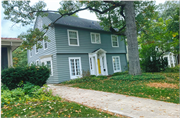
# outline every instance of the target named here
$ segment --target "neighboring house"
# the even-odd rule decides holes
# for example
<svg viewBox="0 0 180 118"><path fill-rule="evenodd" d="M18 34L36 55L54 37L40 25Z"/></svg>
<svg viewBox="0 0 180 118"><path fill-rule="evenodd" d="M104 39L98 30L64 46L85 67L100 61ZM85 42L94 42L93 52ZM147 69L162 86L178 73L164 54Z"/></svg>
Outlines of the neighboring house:
<svg viewBox="0 0 180 118"><path fill-rule="evenodd" d="M177 64L177 56L171 52L166 52L163 56L164 59L167 59L168 62L168 66L171 67L175 67Z"/></svg>
<svg viewBox="0 0 180 118"><path fill-rule="evenodd" d="M1 38L1 70L6 68L11 67L13 66L12 53L15 49L21 45L22 41L20 38Z"/></svg>
<svg viewBox="0 0 180 118"><path fill-rule="evenodd" d="M72 79L83 77L82 76L83 71L89 71L91 75L110 75L117 72L125 71L127 67L126 50L125 42L121 36L111 34L110 32L106 31L105 32L98 22L90 20L75 17L71 16L67 16L62 18L56 22L53 26L49 28L48 32L46 34L51 42L46 42L42 41L43 49L38 49L34 45L32 50L28 50L28 64L34 63L39 64L46 65L51 69L51 74L46 83L58 83ZM47 17L37 17L34 28L42 29L43 24L48 25L52 22L56 20L60 15L51 13L49 13Z"/></svg>

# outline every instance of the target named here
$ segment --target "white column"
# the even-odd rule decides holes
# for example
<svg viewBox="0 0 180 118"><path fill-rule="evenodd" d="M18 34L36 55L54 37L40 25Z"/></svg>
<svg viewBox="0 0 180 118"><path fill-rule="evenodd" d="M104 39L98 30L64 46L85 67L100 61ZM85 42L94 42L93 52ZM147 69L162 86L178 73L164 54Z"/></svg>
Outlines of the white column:
<svg viewBox="0 0 180 118"><path fill-rule="evenodd" d="M108 75L108 70L107 66L106 53L104 55L104 63L106 71L106 75Z"/></svg>
<svg viewBox="0 0 180 118"><path fill-rule="evenodd" d="M170 56L168 54L168 63L169 67L171 67Z"/></svg>
<svg viewBox="0 0 180 118"><path fill-rule="evenodd" d="M10 47L10 67L13 67L13 63L12 52L12 47Z"/></svg>
<svg viewBox="0 0 180 118"><path fill-rule="evenodd" d="M172 56L173 67L175 67L175 65L174 60L175 62L174 57L172 53L171 58Z"/></svg>

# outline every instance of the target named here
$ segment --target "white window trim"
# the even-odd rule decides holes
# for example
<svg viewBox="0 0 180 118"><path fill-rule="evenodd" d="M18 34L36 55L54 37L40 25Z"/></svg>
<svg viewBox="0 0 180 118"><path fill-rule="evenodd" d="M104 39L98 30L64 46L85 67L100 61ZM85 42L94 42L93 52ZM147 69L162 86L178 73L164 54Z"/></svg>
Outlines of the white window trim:
<svg viewBox="0 0 180 118"><path fill-rule="evenodd" d="M78 31L76 30L69 30L68 28L67 32L68 36L68 42L69 46L79 46L79 38ZM76 32L77 34L77 45L70 44L70 42L69 31Z"/></svg>
<svg viewBox="0 0 180 118"><path fill-rule="evenodd" d="M32 50L29 50L29 54L31 58L32 57L31 52L32 54Z"/></svg>
<svg viewBox="0 0 180 118"><path fill-rule="evenodd" d="M118 35L111 35L111 39L112 47L119 47ZM112 36L116 36L117 38L117 46L113 46L113 43Z"/></svg>
<svg viewBox="0 0 180 118"><path fill-rule="evenodd" d="M36 43L35 45L35 54L38 54L39 52L39 50L37 48L38 52L36 52Z"/></svg>
<svg viewBox="0 0 180 118"><path fill-rule="evenodd" d="M69 67L70 79L72 79L81 78L82 76L82 70L81 61L81 57L69 57ZM72 69L71 71L71 64L70 59L79 59L80 69L80 75L72 76L71 73Z"/></svg>
<svg viewBox="0 0 180 118"><path fill-rule="evenodd" d="M93 44L101 44L101 38L100 33L96 33L92 32L90 33L91 37L91 43ZM99 35L100 42L98 43L97 42L92 42L92 34L95 34L95 41L96 41L96 34L100 34Z"/></svg>
<svg viewBox="0 0 180 118"><path fill-rule="evenodd" d="M53 76L53 67L52 63L53 65L52 61L52 57L46 57L48 58L44 58L40 60L42 64L42 62L44 62L46 66L48 64L45 62L50 61L51 65L51 75L49 76Z"/></svg>
<svg viewBox="0 0 180 118"><path fill-rule="evenodd" d="M122 72L121 68L120 57L118 56L112 56L112 64L114 73L118 72ZM120 63L119 67L120 65L120 70L116 70L115 72L114 67L113 58L115 58L118 57L119 59L119 65Z"/></svg>

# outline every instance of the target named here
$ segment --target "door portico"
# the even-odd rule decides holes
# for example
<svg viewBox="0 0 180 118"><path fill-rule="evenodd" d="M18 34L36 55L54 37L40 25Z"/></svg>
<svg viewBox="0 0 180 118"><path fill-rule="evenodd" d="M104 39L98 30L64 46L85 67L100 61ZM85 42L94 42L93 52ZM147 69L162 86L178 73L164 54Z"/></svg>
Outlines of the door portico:
<svg viewBox="0 0 180 118"><path fill-rule="evenodd" d="M99 50L96 50L91 53L89 53L89 58L90 72L91 75L97 75L95 76L102 75L108 75L107 64L106 55L106 51L102 49L97 49Z"/></svg>

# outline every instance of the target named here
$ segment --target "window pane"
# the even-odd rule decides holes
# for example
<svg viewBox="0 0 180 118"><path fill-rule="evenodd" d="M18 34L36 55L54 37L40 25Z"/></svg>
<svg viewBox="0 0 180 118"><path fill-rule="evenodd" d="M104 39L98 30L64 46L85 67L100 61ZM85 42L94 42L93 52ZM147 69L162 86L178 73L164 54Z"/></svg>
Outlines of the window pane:
<svg viewBox="0 0 180 118"><path fill-rule="evenodd" d="M113 46L118 46L117 43L118 42L113 42Z"/></svg>
<svg viewBox="0 0 180 118"><path fill-rule="evenodd" d="M119 58L117 57L113 57L113 61L114 71L116 71L120 70L120 65Z"/></svg>
<svg viewBox="0 0 180 118"><path fill-rule="evenodd" d="M70 44L77 45L77 39L70 39Z"/></svg>
<svg viewBox="0 0 180 118"><path fill-rule="evenodd" d="M77 33L72 31L69 31L69 37L72 38L77 38Z"/></svg>
<svg viewBox="0 0 180 118"><path fill-rule="evenodd" d="M42 66L44 66L44 62L42 62Z"/></svg>
<svg viewBox="0 0 180 118"><path fill-rule="evenodd" d="M75 59L76 69L76 75L80 75L80 68L79 63L79 59Z"/></svg>
<svg viewBox="0 0 180 118"><path fill-rule="evenodd" d="M96 43L100 43L100 39L99 34L96 34Z"/></svg>
<svg viewBox="0 0 180 118"><path fill-rule="evenodd" d="M95 43L95 34L91 34L92 38L92 42Z"/></svg>
<svg viewBox="0 0 180 118"><path fill-rule="evenodd" d="M51 62L49 61L47 61L47 66L50 70L50 74L52 74L51 71Z"/></svg>
<svg viewBox="0 0 180 118"><path fill-rule="evenodd" d="M45 42L44 45L45 49L47 49L47 42Z"/></svg>

